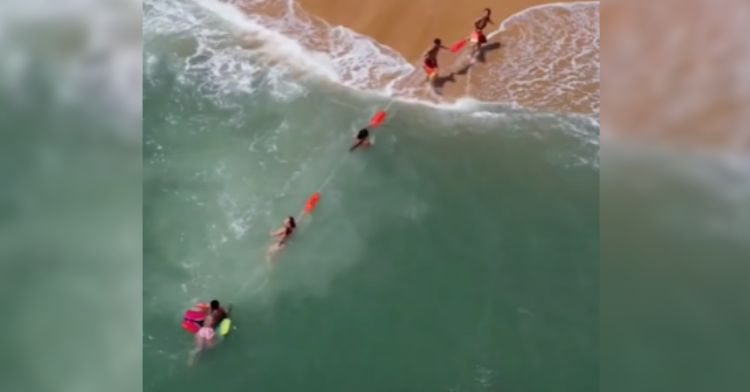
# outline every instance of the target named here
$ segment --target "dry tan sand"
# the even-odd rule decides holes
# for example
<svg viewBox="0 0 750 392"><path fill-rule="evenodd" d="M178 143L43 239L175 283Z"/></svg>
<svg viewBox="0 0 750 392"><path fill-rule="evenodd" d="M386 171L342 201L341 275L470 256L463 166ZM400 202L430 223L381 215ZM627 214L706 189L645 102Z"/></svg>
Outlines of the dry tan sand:
<svg viewBox="0 0 750 392"><path fill-rule="evenodd" d="M440 0L298 0L299 4L307 11L324 19L334 25L342 25L369 36L384 44L393 48L409 60L417 61L424 50L429 47L434 38L439 37L449 44L471 33L474 20L482 15L484 7L492 8L492 19L498 24L513 14L533 6L550 2L543 0L506 0L499 2L483 0L464 0L460 1ZM497 28L489 25L488 32Z"/></svg>

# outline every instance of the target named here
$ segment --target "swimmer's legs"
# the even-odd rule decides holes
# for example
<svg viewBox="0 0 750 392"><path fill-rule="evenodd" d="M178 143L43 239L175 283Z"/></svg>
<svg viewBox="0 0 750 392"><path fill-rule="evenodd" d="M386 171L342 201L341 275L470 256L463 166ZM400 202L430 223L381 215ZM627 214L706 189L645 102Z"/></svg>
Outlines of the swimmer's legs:
<svg viewBox="0 0 750 392"><path fill-rule="evenodd" d="M276 243L273 243L268 249L266 253L266 262L269 268L273 266L274 257L278 251L283 247Z"/></svg>
<svg viewBox="0 0 750 392"><path fill-rule="evenodd" d="M189 352L188 365L190 367L194 367L197 362L198 357L201 351L202 351L202 347L199 346Z"/></svg>

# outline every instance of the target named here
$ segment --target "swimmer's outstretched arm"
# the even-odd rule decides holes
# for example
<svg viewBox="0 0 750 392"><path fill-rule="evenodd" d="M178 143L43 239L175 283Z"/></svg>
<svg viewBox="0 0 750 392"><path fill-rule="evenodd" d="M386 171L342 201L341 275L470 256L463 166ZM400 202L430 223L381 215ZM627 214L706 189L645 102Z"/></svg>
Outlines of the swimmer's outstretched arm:
<svg viewBox="0 0 750 392"><path fill-rule="evenodd" d="M351 152L358 148L359 147L364 143L364 140L360 140L350 147L349 151Z"/></svg>

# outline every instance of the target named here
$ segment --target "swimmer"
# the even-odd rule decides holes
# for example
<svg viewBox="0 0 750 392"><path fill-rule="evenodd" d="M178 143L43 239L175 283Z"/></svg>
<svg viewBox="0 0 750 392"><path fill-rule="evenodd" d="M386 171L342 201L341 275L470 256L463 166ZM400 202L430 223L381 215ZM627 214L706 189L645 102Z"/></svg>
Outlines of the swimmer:
<svg viewBox="0 0 750 392"><path fill-rule="evenodd" d="M267 262L270 264L272 256L277 252L282 249L286 242L293 233L296 228L296 224L295 219L290 215L284 222L283 226L279 229L270 233L271 236L278 239L275 243L270 246L267 252Z"/></svg>
<svg viewBox="0 0 750 392"><path fill-rule="evenodd" d="M295 219L290 215L284 222L283 226L279 229L273 232L271 232L271 236L278 238L276 245L283 246L288 239L293 233L296 227Z"/></svg>
<svg viewBox="0 0 750 392"><path fill-rule="evenodd" d="M495 24L490 18L491 12L491 8L484 8L484 15L477 19L474 23L474 31L470 38L471 43L473 44L471 56L475 58L480 52L482 45L487 42L487 39L483 32L489 22L489 24Z"/></svg>
<svg viewBox="0 0 750 392"><path fill-rule="evenodd" d="M372 144L369 140L369 132L367 128L363 128L357 133L356 138L356 143L351 146L349 152L353 151L359 147L367 148Z"/></svg>
<svg viewBox="0 0 750 392"><path fill-rule="evenodd" d="M195 336L195 347L190 353L188 362L189 366L194 366L200 353L205 350L213 347L215 343L214 341L215 333L214 329L210 326L214 324L214 319L212 315L208 315L205 320L203 326L198 331Z"/></svg>
<svg viewBox="0 0 750 392"><path fill-rule="evenodd" d="M186 311L183 317L182 328L191 333L197 333L198 330L205 325L206 316L213 315L214 324L209 326L214 328L225 318L228 316L228 312L222 307L220 305L219 301L214 299L209 304L199 303Z"/></svg>
<svg viewBox="0 0 750 392"><path fill-rule="evenodd" d="M435 38L433 42L433 46L426 51L423 55L423 67L427 75L428 81L432 81L437 77L439 72L437 58L440 49L450 49L442 45L442 41L438 38Z"/></svg>
<svg viewBox="0 0 750 392"><path fill-rule="evenodd" d="M209 314L209 305L203 303L199 303L194 306L186 311L183 316L182 328L188 332L195 334L204 324L206 316Z"/></svg>
<svg viewBox="0 0 750 392"><path fill-rule="evenodd" d="M213 320L213 324L209 325L211 328L215 328L222 321L228 316L228 312L224 308L220 306L220 304L218 300L215 299L210 302L210 316Z"/></svg>

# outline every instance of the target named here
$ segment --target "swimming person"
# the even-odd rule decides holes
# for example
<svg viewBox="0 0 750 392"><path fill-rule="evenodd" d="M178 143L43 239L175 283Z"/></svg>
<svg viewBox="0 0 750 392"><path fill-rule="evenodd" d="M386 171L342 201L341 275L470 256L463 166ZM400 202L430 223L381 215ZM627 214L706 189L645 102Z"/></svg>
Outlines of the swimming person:
<svg viewBox="0 0 750 392"><path fill-rule="evenodd" d="M472 57L475 57L480 51L483 44L487 42L487 39L483 32L486 27L488 23L493 24L495 23L490 19L491 12L491 8L484 8L484 15L477 19L474 23L474 31L471 36L470 40L473 45L472 50Z"/></svg>
<svg viewBox="0 0 750 392"><path fill-rule="evenodd" d="M196 348L200 349L213 347L214 343L215 331L211 325L213 325L215 321L214 317L210 315L206 317L204 325L199 330L196 334L195 344L196 342Z"/></svg>
<svg viewBox="0 0 750 392"><path fill-rule="evenodd" d="M368 148L371 144L368 138L369 138L369 131L367 128L363 128L357 133L355 143L351 146L349 152L353 151L359 147Z"/></svg>
<svg viewBox="0 0 750 392"><path fill-rule="evenodd" d="M296 228L296 224L295 219L290 215L284 222L283 226L279 229L270 233L271 236L277 238L277 241L270 246L267 252L267 261L269 264L272 260L272 256L281 249L282 249L286 242L293 233Z"/></svg>
<svg viewBox="0 0 750 392"><path fill-rule="evenodd" d="M195 348L190 352L188 364L194 367L198 355L203 351L214 346L215 342L214 341L215 333L214 329L210 326L214 324L214 319L212 315L207 315L203 325L195 335Z"/></svg>
<svg viewBox="0 0 750 392"><path fill-rule="evenodd" d="M213 317L213 325L208 325L214 329L222 320L228 316L228 312L221 306L218 300L214 299L209 304L199 303L194 306L185 312L183 316L182 328L187 331L194 334L198 332L202 327L206 325L206 319L209 315Z"/></svg>
<svg viewBox="0 0 750 392"><path fill-rule="evenodd" d="M288 239L293 233L296 228L296 223L294 217L290 216L285 219L285 220L281 228L271 233L271 236L279 239L276 243L277 246L282 247Z"/></svg>
<svg viewBox="0 0 750 392"><path fill-rule="evenodd" d="M438 75L438 66L437 57L440 49L450 49L442 45L442 41L438 38L435 38L433 42L433 46L426 51L423 55L423 68L426 74L429 81L433 81Z"/></svg>
<svg viewBox="0 0 750 392"><path fill-rule="evenodd" d="M218 300L215 299L210 302L210 315L213 321L213 325L208 325L212 328L215 328L222 321L228 316L228 312L224 308L220 306L220 304Z"/></svg>

